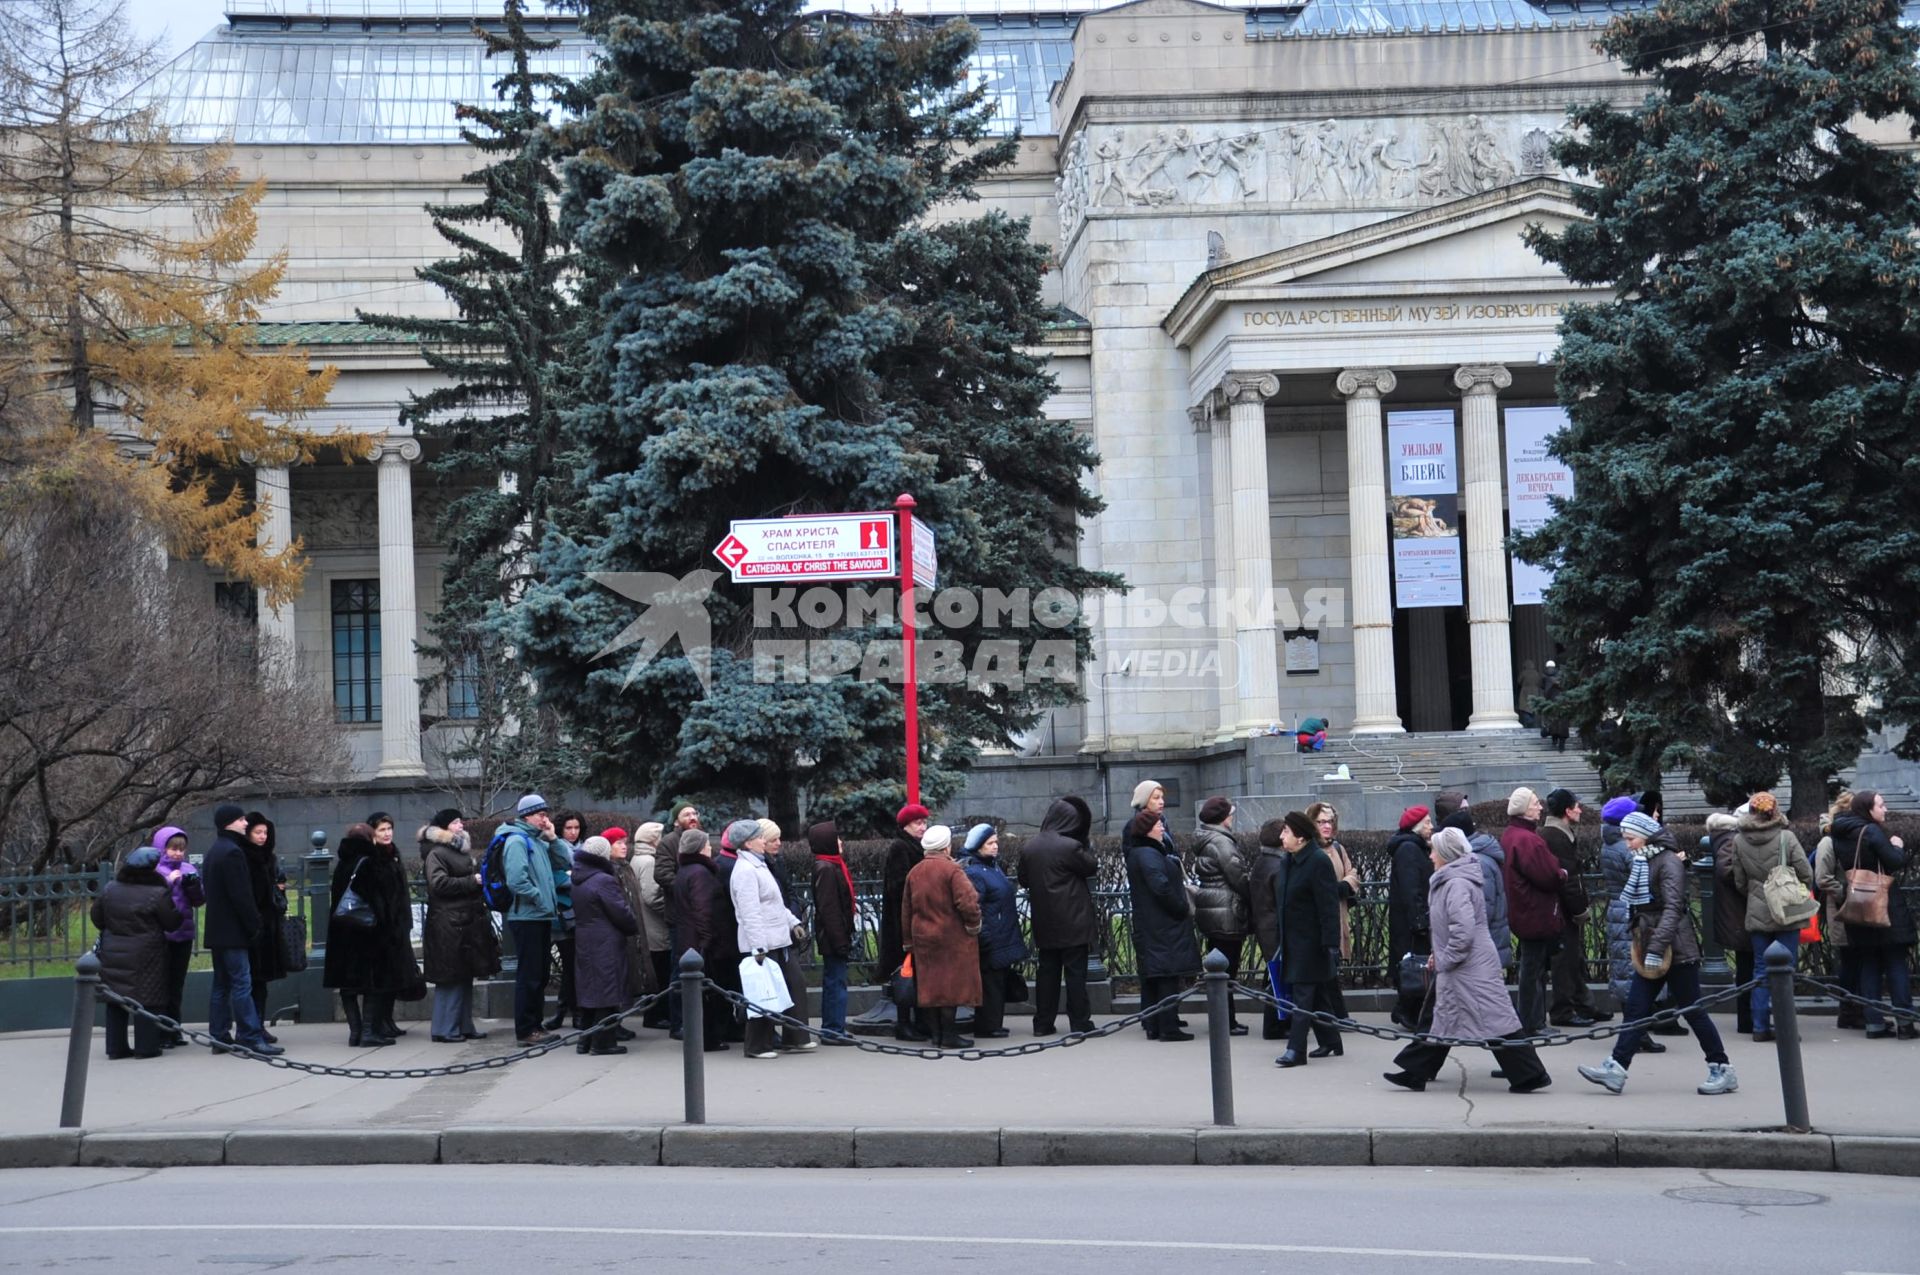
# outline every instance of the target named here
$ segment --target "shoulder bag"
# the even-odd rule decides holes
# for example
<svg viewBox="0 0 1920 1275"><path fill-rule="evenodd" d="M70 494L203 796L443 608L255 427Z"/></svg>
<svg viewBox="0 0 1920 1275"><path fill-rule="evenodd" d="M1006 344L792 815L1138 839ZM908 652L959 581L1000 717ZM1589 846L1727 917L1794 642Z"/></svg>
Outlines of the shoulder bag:
<svg viewBox="0 0 1920 1275"><path fill-rule="evenodd" d="M1889 909L1889 893L1893 885L1892 875L1859 867L1865 828L1856 839L1856 850L1853 867L1845 872L1846 892L1838 912L1839 919L1851 927L1872 928L1885 928L1890 926Z"/></svg>
<svg viewBox="0 0 1920 1275"><path fill-rule="evenodd" d="M1779 836L1779 863L1768 871L1762 885L1769 921L1775 931L1796 930L1818 912L1818 902L1789 866L1785 831Z"/></svg>
<svg viewBox="0 0 1920 1275"><path fill-rule="evenodd" d="M373 908L356 890L357 875L364 863L363 859L351 872L348 883L332 913L333 921L337 924L357 929L370 929L378 926L378 918Z"/></svg>
<svg viewBox="0 0 1920 1275"><path fill-rule="evenodd" d="M912 956L909 952L891 980L890 995L895 1005L905 1010L917 1008L917 995Z"/></svg>

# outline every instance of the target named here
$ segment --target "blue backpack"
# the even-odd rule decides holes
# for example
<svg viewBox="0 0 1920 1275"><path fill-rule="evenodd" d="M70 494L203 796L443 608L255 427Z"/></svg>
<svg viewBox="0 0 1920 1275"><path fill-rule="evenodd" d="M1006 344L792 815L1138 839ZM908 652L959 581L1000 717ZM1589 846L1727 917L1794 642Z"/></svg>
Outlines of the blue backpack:
<svg viewBox="0 0 1920 1275"><path fill-rule="evenodd" d="M508 887L504 862L505 845L515 830L508 826L496 832L488 846L483 859L481 888L485 904L494 912L504 914L511 906L514 897Z"/></svg>

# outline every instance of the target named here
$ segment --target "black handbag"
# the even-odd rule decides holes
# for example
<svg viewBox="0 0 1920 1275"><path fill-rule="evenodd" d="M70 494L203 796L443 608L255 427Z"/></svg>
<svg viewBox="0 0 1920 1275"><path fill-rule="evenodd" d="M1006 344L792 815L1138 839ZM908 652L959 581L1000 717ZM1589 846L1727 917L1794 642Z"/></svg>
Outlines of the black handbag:
<svg viewBox="0 0 1920 1275"><path fill-rule="evenodd" d="M290 974L304 972L309 966L306 924L304 918L290 915L281 917L279 935L284 968Z"/></svg>
<svg viewBox="0 0 1920 1275"><path fill-rule="evenodd" d="M910 954L900 968L895 971L890 984L890 996L894 1004L903 1009L913 1009L917 1007L917 990L914 975L912 971L912 959Z"/></svg>
<svg viewBox="0 0 1920 1275"><path fill-rule="evenodd" d="M371 905L358 893L355 884L361 864L356 864L339 901L332 911L333 922L355 929L370 929L378 926L378 917Z"/></svg>
<svg viewBox="0 0 1920 1275"><path fill-rule="evenodd" d="M1417 1022L1423 1005L1432 989L1433 975L1427 964L1429 957L1422 954L1409 952L1402 956L1397 968L1398 999L1395 1013L1404 1024Z"/></svg>
<svg viewBox="0 0 1920 1275"><path fill-rule="evenodd" d="M1030 994L1028 985L1018 967L1014 966L1006 969L1004 973L1004 1004L1023 1004L1027 1002Z"/></svg>

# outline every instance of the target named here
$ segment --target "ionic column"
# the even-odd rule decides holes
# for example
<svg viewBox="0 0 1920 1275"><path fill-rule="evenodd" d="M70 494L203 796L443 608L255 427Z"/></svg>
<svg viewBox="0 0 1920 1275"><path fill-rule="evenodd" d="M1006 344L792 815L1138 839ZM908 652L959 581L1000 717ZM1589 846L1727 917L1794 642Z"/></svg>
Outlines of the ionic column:
<svg viewBox="0 0 1920 1275"><path fill-rule="evenodd" d="M378 450L378 521L380 566L382 713L382 760L377 777L415 778L425 776L421 753L415 579L411 466L422 455L419 443L411 438L388 438Z"/></svg>
<svg viewBox="0 0 1920 1275"><path fill-rule="evenodd" d="M1335 387L1346 400L1351 575L1349 607L1353 625L1355 696L1354 733L1405 733L1397 709L1381 399L1398 385L1394 372L1384 369L1350 369L1340 372Z"/></svg>
<svg viewBox="0 0 1920 1275"><path fill-rule="evenodd" d="M1472 709L1468 730L1512 730L1521 727L1515 708L1511 647L1507 557L1504 547L1504 512L1498 401L1498 392L1512 385L1512 375L1504 365L1458 367L1452 379L1463 395L1463 464L1465 479L1466 560L1472 667Z"/></svg>
<svg viewBox="0 0 1920 1275"><path fill-rule="evenodd" d="M1233 544L1231 441L1228 426L1216 418L1213 397L1210 393L1206 401L1188 411L1196 431L1208 434L1210 451L1212 524L1211 528L1214 562L1212 609L1215 621L1219 675L1217 683L1217 740L1232 738L1240 719L1240 671L1236 653L1232 615L1225 603L1233 589L1235 551Z"/></svg>
<svg viewBox="0 0 1920 1275"><path fill-rule="evenodd" d="M292 541L290 502L290 472L285 465L260 465L255 468L255 500L262 516L256 535L256 544L263 555L277 554L285 550ZM284 680L292 674L295 638L292 603L279 607L270 606L266 590L258 590L257 623L263 658L270 662L267 666L275 677Z"/></svg>
<svg viewBox="0 0 1920 1275"><path fill-rule="evenodd" d="M1228 468L1230 477L1234 591L1250 601L1250 610L1244 614L1234 607L1239 670L1239 711L1235 734L1266 728L1279 718L1277 635L1274 622L1270 487L1268 480L1265 403L1279 391L1277 376L1267 374L1228 376L1220 389L1229 406ZM1213 470L1218 476L1220 463L1216 451Z"/></svg>

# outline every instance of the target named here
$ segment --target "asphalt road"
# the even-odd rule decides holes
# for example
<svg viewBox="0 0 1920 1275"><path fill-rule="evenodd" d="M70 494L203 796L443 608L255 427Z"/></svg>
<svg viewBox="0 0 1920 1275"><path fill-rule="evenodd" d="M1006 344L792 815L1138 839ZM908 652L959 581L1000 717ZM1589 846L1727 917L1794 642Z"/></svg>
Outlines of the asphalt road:
<svg viewBox="0 0 1920 1275"><path fill-rule="evenodd" d="M514 1271L554 1262L564 1269L706 1269L792 1272L1024 1270L1092 1275L1194 1269L1219 1272L1496 1272L1616 1267L1641 1272L1899 1273L1920 1271L1920 1180L1845 1175L1671 1170L1525 1171L1499 1170L1196 1168L779 1171L486 1166L0 1171L0 1270L97 1269L264 1271L305 1269Z"/></svg>

